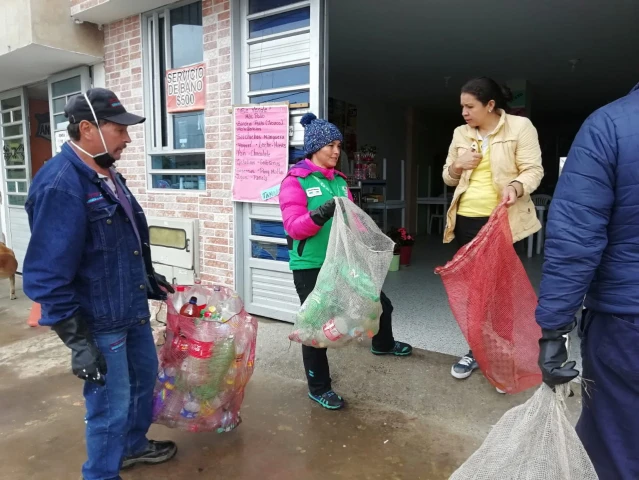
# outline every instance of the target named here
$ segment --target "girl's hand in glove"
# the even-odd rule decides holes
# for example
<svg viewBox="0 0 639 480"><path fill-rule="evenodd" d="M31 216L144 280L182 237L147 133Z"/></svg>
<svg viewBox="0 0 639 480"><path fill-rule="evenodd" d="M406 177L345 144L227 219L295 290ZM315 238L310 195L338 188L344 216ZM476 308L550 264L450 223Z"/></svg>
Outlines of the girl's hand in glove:
<svg viewBox="0 0 639 480"><path fill-rule="evenodd" d="M312 220L316 225L320 226L324 226L334 215L335 210L336 206L334 197L316 209L309 212Z"/></svg>

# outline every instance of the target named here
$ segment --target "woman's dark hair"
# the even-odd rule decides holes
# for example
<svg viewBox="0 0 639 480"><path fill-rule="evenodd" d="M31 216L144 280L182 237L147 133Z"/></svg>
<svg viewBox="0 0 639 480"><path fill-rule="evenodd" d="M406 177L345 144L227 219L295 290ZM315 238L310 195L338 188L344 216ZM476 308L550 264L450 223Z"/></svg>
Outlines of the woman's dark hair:
<svg viewBox="0 0 639 480"><path fill-rule="evenodd" d="M477 98L483 105L487 105L490 100L494 100L496 108L502 109L508 112L508 102L513 101L513 95L510 89L505 85L499 85L494 79L487 77L478 77L468 81L461 89L462 93L470 94Z"/></svg>

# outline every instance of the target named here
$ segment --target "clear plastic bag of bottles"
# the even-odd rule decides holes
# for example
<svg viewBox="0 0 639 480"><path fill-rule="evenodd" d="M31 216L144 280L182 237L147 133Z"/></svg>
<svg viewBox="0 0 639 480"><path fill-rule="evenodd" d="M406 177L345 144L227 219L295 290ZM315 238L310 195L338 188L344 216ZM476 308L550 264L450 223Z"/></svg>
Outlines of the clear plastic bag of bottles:
<svg viewBox="0 0 639 480"><path fill-rule="evenodd" d="M336 209L331 229L325 261L319 273L315 288L303 304L297 314L294 330L289 336L289 340L318 348L341 347L356 339L372 338L379 331L379 321L382 310L380 299L381 290L393 256L394 242L384 234L370 217L361 209L348 199L335 197Z"/></svg>
<svg viewBox="0 0 639 480"><path fill-rule="evenodd" d="M231 431L241 423L240 409L244 396L244 390L252 374L254 367L257 330L257 321L245 311L242 299L231 289L224 286L205 287L197 285L190 287L181 287L168 298L167 328L166 341L159 354L160 366L154 395L153 416L154 422L187 431L198 432L216 431L220 433Z"/></svg>

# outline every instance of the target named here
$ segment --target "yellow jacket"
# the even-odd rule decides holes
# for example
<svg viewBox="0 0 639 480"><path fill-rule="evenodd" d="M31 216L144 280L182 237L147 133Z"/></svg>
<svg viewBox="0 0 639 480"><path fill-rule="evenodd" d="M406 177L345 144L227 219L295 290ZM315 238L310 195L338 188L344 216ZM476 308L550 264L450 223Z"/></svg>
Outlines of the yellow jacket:
<svg viewBox="0 0 639 480"><path fill-rule="evenodd" d="M541 157L541 152L536 129L528 118L505 114L504 110L499 110L501 118L494 132L490 136L490 162L495 190L501 194L504 188L514 181L522 183L524 192L517 202L509 208L509 219L514 243L540 230L541 225L537 217L535 207L530 196L538 187L544 175ZM447 186L456 187L447 216L447 225L444 234L444 243L450 243L454 238L457 208L460 197L468 188L472 171L464 171L460 179L452 178L449 173L449 167L470 148L472 143L478 140L476 130L466 124L455 129L443 173L443 179Z"/></svg>

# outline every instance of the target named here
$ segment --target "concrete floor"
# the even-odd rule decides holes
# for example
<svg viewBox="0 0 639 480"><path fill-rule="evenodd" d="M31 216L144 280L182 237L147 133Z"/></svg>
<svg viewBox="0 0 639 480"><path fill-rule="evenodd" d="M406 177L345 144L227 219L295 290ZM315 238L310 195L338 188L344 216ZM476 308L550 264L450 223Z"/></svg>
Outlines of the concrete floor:
<svg viewBox="0 0 639 480"><path fill-rule="evenodd" d="M453 357L419 350L410 358L381 358L370 355L367 344L358 344L330 353L334 387L348 401L348 408L339 412L327 412L307 399L301 364L301 348L287 340L291 325L261 320L259 327L256 371L248 387L242 413L244 421L236 431L226 434L191 434L154 426L151 431L151 438L176 440L180 447L175 460L162 466L138 467L123 473L124 480L159 479L232 479L236 480L361 479L445 479L479 446L494 423L509 409L525 401L531 392L513 396L500 396L478 372L465 381L456 381L448 375ZM0 319L3 328L0 337L0 450L1 478L39 480L77 479L84 459L82 383L68 373L69 352L47 328L30 329L25 323L31 303L18 291L19 300L9 302L4 282L0 282ZM581 404L578 396L569 402L570 418L574 421Z"/></svg>

